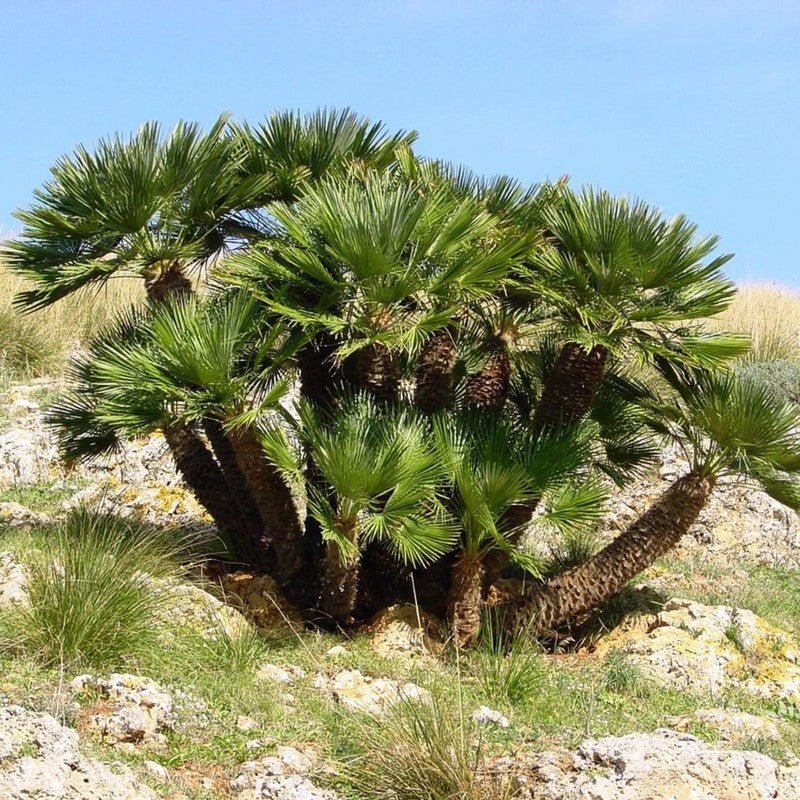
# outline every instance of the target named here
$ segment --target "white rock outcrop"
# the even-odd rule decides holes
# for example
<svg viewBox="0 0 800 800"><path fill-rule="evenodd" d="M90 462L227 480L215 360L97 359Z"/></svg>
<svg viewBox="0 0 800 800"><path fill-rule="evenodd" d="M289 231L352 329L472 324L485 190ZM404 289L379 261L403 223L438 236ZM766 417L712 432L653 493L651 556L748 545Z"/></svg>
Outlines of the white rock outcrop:
<svg viewBox="0 0 800 800"><path fill-rule="evenodd" d="M108 765L83 755L78 748L78 734L62 725L50 715L32 712L17 706L0 707L0 797L4 800L156 800L156 795L152 790L138 780L128 768L120 764Z"/></svg>
<svg viewBox="0 0 800 800"><path fill-rule="evenodd" d="M498 759L487 768L487 781L501 777L510 778L519 800L797 800L800 796L800 767L782 767L775 760L758 752L726 749L705 743L688 734L662 729L650 734L636 734L585 741L575 752L562 750Z"/></svg>

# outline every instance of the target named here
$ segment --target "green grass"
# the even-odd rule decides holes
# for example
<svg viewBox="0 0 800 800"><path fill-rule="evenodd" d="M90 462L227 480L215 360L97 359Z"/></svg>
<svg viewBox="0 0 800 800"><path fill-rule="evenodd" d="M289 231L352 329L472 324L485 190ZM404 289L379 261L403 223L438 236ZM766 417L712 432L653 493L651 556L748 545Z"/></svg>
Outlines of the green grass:
<svg viewBox="0 0 800 800"><path fill-rule="evenodd" d="M41 550L30 562L29 606L15 610L4 619L5 636L8 646L50 666L64 665L71 668L110 669L136 661L137 657L156 646L157 633L154 624L159 600L147 584L148 576L160 577L177 574L178 568L178 548L159 531L114 517L77 510L70 514L45 537Z"/></svg>

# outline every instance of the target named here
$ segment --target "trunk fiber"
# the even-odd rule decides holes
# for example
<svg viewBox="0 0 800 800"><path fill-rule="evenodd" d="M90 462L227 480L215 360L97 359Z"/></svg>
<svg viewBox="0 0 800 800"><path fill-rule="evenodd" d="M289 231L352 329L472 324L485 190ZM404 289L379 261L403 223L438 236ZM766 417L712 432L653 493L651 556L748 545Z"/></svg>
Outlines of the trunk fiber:
<svg viewBox="0 0 800 800"><path fill-rule="evenodd" d="M231 499L223 472L200 436L188 424L174 423L163 426L163 432L177 468L187 485L198 500L206 509L229 541L235 543L241 539L242 521L235 504ZM174 262L166 269L145 279L146 296L152 304L161 303L172 297L189 297L193 292L191 281L186 275L179 262ZM255 553L245 548L239 555L250 559Z"/></svg>
<svg viewBox="0 0 800 800"><path fill-rule="evenodd" d="M571 342L563 346L553 367L545 382L540 400L535 411L533 421L534 429L539 431L545 428L560 425L571 425L578 421L590 411L604 374L608 353L605 347L597 345L587 352L581 345Z"/></svg>
<svg viewBox="0 0 800 800"><path fill-rule="evenodd" d="M275 557L275 575L284 593L291 602L303 609L312 601L314 592L310 560L303 534L303 528L289 488L274 466L266 459L263 449L253 431L245 429L232 430L228 438L232 446L238 468L245 477L263 525L263 539L270 544Z"/></svg>
<svg viewBox="0 0 800 800"><path fill-rule="evenodd" d="M589 412L603 377L608 353L605 347L597 346L588 352L576 343L567 343L562 349L552 370L547 379L533 419L534 430L540 431L548 427L574 424ZM538 505L538 500L534 499L510 507L501 523L501 531L512 531L508 540L515 543L531 520ZM486 576L487 586L497 580L510 561L502 551L494 551L487 564Z"/></svg>
<svg viewBox="0 0 800 800"><path fill-rule="evenodd" d="M241 521L239 534L236 538L236 544L241 543L242 555L249 554L249 564L270 573L275 569L274 555L267 540L263 537L264 527L244 475L239 468L232 445L228 439L219 420L207 418L203 421L203 426L215 456L222 470L232 503L238 511Z"/></svg>
<svg viewBox="0 0 800 800"><path fill-rule="evenodd" d="M334 541L328 541L326 546L322 594L323 610L338 622L347 622L355 607L357 598L360 567L360 559L357 555L343 560L340 548ZM338 519L337 523L348 540L357 547L356 520Z"/></svg>
<svg viewBox="0 0 800 800"><path fill-rule="evenodd" d="M416 374L416 406L425 413L434 413L448 407L451 403L457 353L455 339L455 331L452 326L434 332L427 339L420 352Z"/></svg>
<svg viewBox="0 0 800 800"><path fill-rule="evenodd" d="M384 344L374 343L358 351L357 356L357 363L361 387L371 394L381 404L390 404L398 399L400 384L400 372L396 357Z"/></svg>
<svg viewBox="0 0 800 800"><path fill-rule="evenodd" d="M297 355L297 364L300 376L301 393L317 406L329 406L333 399L335 388L342 379L341 370L334 361L334 355L337 345L335 338L330 333L322 333L315 336L313 340L300 349Z"/></svg>
<svg viewBox="0 0 800 800"><path fill-rule="evenodd" d="M192 428L185 424L176 422L163 427L163 434L179 472L198 500L206 509L220 528L234 541L241 527L241 521L237 510L227 494L222 472L203 441Z"/></svg>
<svg viewBox="0 0 800 800"><path fill-rule="evenodd" d="M580 565L560 575L523 597L512 600L500 612L507 630L513 634L528 629L538 632L548 631L576 615L601 603L621 589L625 584L673 548L688 531L707 502L714 485L713 480L696 473L689 473L673 483L650 508L604 549Z"/></svg>
<svg viewBox="0 0 800 800"><path fill-rule="evenodd" d="M506 342L499 336L494 336L489 343L490 354L482 369L467 380L465 391L465 405L481 408L499 408L504 404L508 394L511 374L511 361Z"/></svg>
<svg viewBox="0 0 800 800"><path fill-rule="evenodd" d="M481 558L473 557L462 551L453 565L450 592L448 600L448 618L452 626L454 636L459 647L466 647L477 639L480 631L483 596L484 572Z"/></svg>

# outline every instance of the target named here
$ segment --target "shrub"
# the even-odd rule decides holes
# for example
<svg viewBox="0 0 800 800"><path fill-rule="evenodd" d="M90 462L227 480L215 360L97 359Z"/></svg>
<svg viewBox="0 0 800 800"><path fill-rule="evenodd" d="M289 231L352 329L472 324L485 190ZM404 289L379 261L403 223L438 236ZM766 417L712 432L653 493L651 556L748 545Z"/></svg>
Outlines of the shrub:
<svg viewBox="0 0 800 800"><path fill-rule="evenodd" d="M741 377L752 381L766 389L779 400L785 400L794 403L800 403L800 362L786 359L744 364L737 367L737 372Z"/></svg>

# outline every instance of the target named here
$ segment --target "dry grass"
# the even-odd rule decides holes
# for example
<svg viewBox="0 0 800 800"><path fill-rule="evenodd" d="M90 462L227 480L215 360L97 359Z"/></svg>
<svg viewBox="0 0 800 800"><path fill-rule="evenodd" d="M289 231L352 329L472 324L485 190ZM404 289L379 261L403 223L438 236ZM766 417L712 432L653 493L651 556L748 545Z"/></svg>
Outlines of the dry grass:
<svg viewBox="0 0 800 800"><path fill-rule="evenodd" d="M749 334L752 341L751 351L743 360L754 362L785 360L800 361L800 294L775 284L751 284L742 286L727 311L709 322L711 330L724 330Z"/></svg>
<svg viewBox="0 0 800 800"><path fill-rule="evenodd" d="M143 299L144 292L141 280L134 278L113 279L100 288L90 288L65 299L42 311L29 314L22 313L12 305L15 294L26 287L24 281L0 264L0 382L43 376L54 376L63 371L69 351L93 335L121 310Z"/></svg>

